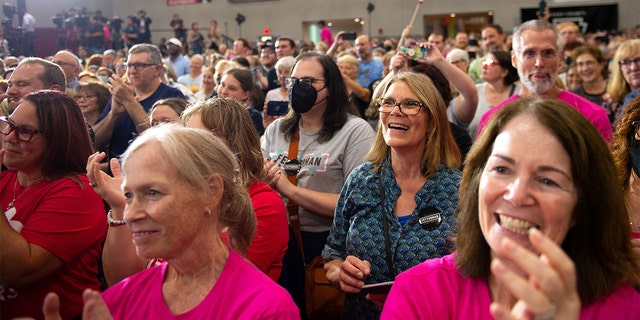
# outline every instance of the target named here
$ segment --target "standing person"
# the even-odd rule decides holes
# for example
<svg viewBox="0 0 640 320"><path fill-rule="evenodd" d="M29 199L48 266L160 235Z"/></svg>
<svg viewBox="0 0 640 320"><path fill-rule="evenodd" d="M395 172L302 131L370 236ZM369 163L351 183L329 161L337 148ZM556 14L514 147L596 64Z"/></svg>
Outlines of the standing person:
<svg viewBox="0 0 640 320"><path fill-rule="evenodd" d="M368 88L373 81L382 77L383 66L381 61L373 59L372 52L372 45L368 35L361 35L356 38L355 45L356 46L360 63L357 79L356 81L363 87Z"/></svg>
<svg viewBox="0 0 640 320"><path fill-rule="evenodd" d="M640 98L636 98L627 105L616 127L614 135L610 145L616 165L621 186L630 221L632 241L636 250L640 255Z"/></svg>
<svg viewBox="0 0 640 320"><path fill-rule="evenodd" d="M46 90L26 95L10 117L0 119L0 133L3 139L0 154L1 163L9 169L0 173L0 204L4 212L0 225L0 285L3 289L0 304L0 319L23 317L42 319L41 304L48 292L56 291L64 305L61 312L64 319L73 319L82 312L82 293L87 287L98 291L100 284L97 278L98 263L106 233L105 211L102 201L92 188L85 174L86 159L92 153L92 145L81 113L73 99L57 91Z"/></svg>
<svg viewBox="0 0 640 320"><path fill-rule="evenodd" d="M96 123L98 118L106 106L111 97L111 93L104 83L97 82L81 82L77 88L75 98L78 105L87 123L92 126Z"/></svg>
<svg viewBox="0 0 640 320"><path fill-rule="evenodd" d="M0 28L0 59L3 59L11 54L8 41L5 37L4 34L4 28Z"/></svg>
<svg viewBox="0 0 640 320"><path fill-rule="evenodd" d="M332 45L334 40L333 37L331 29L327 26L325 21L320 19L317 23L317 25L320 30L320 41L325 42L328 48Z"/></svg>
<svg viewBox="0 0 640 320"><path fill-rule="evenodd" d="M144 10L139 10L137 14L138 23L139 25L140 43L152 43L151 36L150 27L151 22L152 24L152 19L147 16L147 12Z"/></svg>
<svg viewBox="0 0 640 320"><path fill-rule="evenodd" d="M9 116L15 109L24 97L30 93L46 89L64 92L66 85L65 75L60 66L46 60L39 58L32 57L23 59L14 70L8 80L8 87L5 93L0 94L0 100L8 99L8 112L5 116Z"/></svg>
<svg viewBox="0 0 640 320"><path fill-rule="evenodd" d="M261 90L258 89L254 90L255 84L251 75L251 71L243 67L232 67L224 72L217 89L218 96L225 98L232 98L243 104L249 113L253 123L259 136L262 136L264 132L264 127L262 123L262 115L251 103L250 96L255 93L259 95L262 94L262 100L264 100L264 96Z"/></svg>
<svg viewBox="0 0 640 320"><path fill-rule="evenodd" d="M179 39L175 38L170 38L167 42L168 59L172 66L175 72L177 77L190 73L190 59L184 56L183 51L183 43Z"/></svg>
<svg viewBox="0 0 640 320"><path fill-rule="evenodd" d="M209 49L212 49L218 52L219 52L219 44L221 44L222 38L222 31L218 26L218 24L216 20L210 20L210 25L207 32L207 36L210 42Z"/></svg>
<svg viewBox="0 0 640 320"><path fill-rule="evenodd" d="M364 118L365 116L365 110L369 107L369 103L371 100L371 91L366 87L362 87L356 80L359 69L359 61L352 55L347 54L337 58L337 65L340 71L346 86L350 101L358 110L359 115Z"/></svg>
<svg viewBox="0 0 640 320"><path fill-rule="evenodd" d="M95 15L90 18L90 24L88 25L84 35L85 37L85 43L91 55L96 54L101 54L105 51L104 44L104 34L103 27L101 23Z"/></svg>
<svg viewBox="0 0 640 320"><path fill-rule="evenodd" d="M36 21L33 15L26 11L25 9L21 25L23 32L23 40L22 38L23 50L22 55L29 57L35 56L34 43L35 31L36 25Z"/></svg>
<svg viewBox="0 0 640 320"><path fill-rule="evenodd" d="M577 88L570 91L581 96L598 105L603 106L607 98L606 92L608 75L607 62L603 54L597 46L581 46L576 48L572 52L572 60L576 65L582 80L581 85ZM610 110L606 110L611 122L615 119L615 114Z"/></svg>
<svg viewBox="0 0 640 320"><path fill-rule="evenodd" d="M476 88L478 93L478 105L475 113L468 128L471 138L475 138L477 129L483 115L494 106L500 105L503 101L512 96L521 90L520 85L518 82L519 78L517 69L512 65L510 53L500 50L496 50L486 55L488 57L482 63L482 73L481 78L484 82L476 84Z"/></svg>
<svg viewBox="0 0 640 320"><path fill-rule="evenodd" d="M278 87L276 71L274 68L277 61L278 61L274 47L269 44L263 44L260 49L260 64L257 66L251 69L253 79L255 83L263 92L265 95L270 90Z"/></svg>
<svg viewBox="0 0 640 320"><path fill-rule="evenodd" d="M549 98L555 98L569 104L585 116L600 132L606 141L610 141L612 136L612 129L605 110L601 107L575 94L560 88L556 83L558 72L563 64L561 51L558 46L559 36L556 28L551 24L545 21L536 19L524 23L515 29L513 40L512 62L517 68L522 87L519 93L512 96L484 114L478 127L478 134L493 114L503 106L522 97L542 96Z"/></svg>
<svg viewBox="0 0 640 320"><path fill-rule="evenodd" d="M104 151L108 143L109 158L119 157L126 149L129 144L135 137L149 126L147 118L149 109L159 99L175 97L185 98L179 90L168 86L160 81L160 74L164 72L160 53L156 46L149 44L138 44L130 49L126 65L128 81L115 76L108 78L112 97L98 119L94 128L96 135L96 148Z"/></svg>
<svg viewBox="0 0 640 320"><path fill-rule="evenodd" d="M135 140L121 159L123 176L121 197L126 198L122 220L111 220L112 228L130 228L128 243L134 243L137 256L144 259L160 258L165 262L133 275L101 293L91 290L84 293L84 319L103 319L169 319L178 318L186 319L297 319L298 310L287 292L240 256L237 252L243 252L251 242L256 228L256 220L244 182L237 174L239 164L234 155L221 141L209 132L170 124L151 128ZM56 311L55 294L50 294L45 302L44 309L49 319L54 319ZM222 241L223 234L229 235L229 246ZM97 188L104 181L97 181Z"/></svg>
<svg viewBox="0 0 640 320"><path fill-rule="evenodd" d="M187 34L187 30L184 24L184 21L180 18L178 14L174 14L172 19L169 25L170 25L170 29L173 30L174 34L174 38L178 39L181 43L180 47L181 45L182 47L182 43L187 44L187 40L186 36ZM188 52L188 48L186 47L184 48L185 52Z"/></svg>
<svg viewBox="0 0 640 320"><path fill-rule="evenodd" d="M202 74L202 78L201 85L198 92L195 94L195 98L199 100L206 99L210 98L215 93L216 85L214 76L215 72L215 67L208 67L203 70Z"/></svg>
<svg viewBox="0 0 640 320"><path fill-rule="evenodd" d="M336 208L331 232L323 252L327 277L332 284L347 293L342 319L379 319L381 309L366 299L367 292L361 291L363 285L392 281L397 274L425 260L449 254L452 248L452 238L456 230L454 213L458 202L457 192L461 176L460 171L461 157L450 131L446 113L446 107L434 85L423 75L415 73L399 73L383 83L382 94L376 103L381 116L373 146L365 158L367 162L353 170L342 189ZM427 217L441 220L433 224L419 222Z"/></svg>
<svg viewBox="0 0 640 320"><path fill-rule="evenodd" d="M203 76L202 67L204 63L204 58L201 54L196 54L191 57L190 62L189 69L189 73L178 77L177 82L182 84L189 88L193 93L198 92L201 85Z"/></svg>
<svg viewBox="0 0 640 320"><path fill-rule="evenodd" d="M201 54L205 51L204 37L199 30L199 25L197 22L193 22L187 36L189 46L191 55Z"/></svg>
<svg viewBox="0 0 640 320"><path fill-rule="evenodd" d="M139 32L140 31L139 26L135 24L133 15L126 18L126 23L125 27L121 30L121 37L124 43L126 48L130 48L136 44L141 43L141 36Z"/></svg>
<svg viewBox="0 0 640 320"><path fill-rule="evenodd" d="M607 91L613 104L619 105L615 120L619 120L624 110L625 103L631 100L632 93L640 91L640 39L634 39L621 43L613 57L611 78L607 87ZM616 109L616 106L610 109Z"/></svg>
<svg viewBox="0 0 640 320"><path fill-rule="evenodd" d="M65 79L67 84L67 88L77 91L78 81L78 76L81 69L79 58L69 51L64 50L56 53L53 57L52 62L60 66L65 75Z"/></svg>
<svg viewBox="0 0 640 320"><path fill-rule="evenodd" d="M285 79L285 84L288 89L292 109L285 117L277 119L268 127L262 140L263 155L267 160L264 167L265 180L289 202L297 204L305 260L308 264L313 258L319 256L326 242L340 190L351 171L363 162L363 157L370 147L373 140L374 132L367 122L351 113L356 111L350 106L341 74L333 59L323 54L315 52L305 52L297 57L290 78ZM283 263L282 276L279 282L290 292L302 312L306 310L304 302L304 270L295 235L290 227L289 245ZM297 153L289 154L290 144L297 140L298 144ZM295 185L289 180L287 176L295 177ZM283 172L282 166L288 169Z"/></svg>
<svg viewBox="0 0 640 320"><path fill-rule="evenodd" d="M456 239L456 253L437 259L429 260L398 276L384 305L382 319L613 319L640 319L640 294L632 287L640 285L640 276L629 238L629 221L611 153L598 131L578 112L557 99L518 99L498 111L475 143L465 165L460 192L458 233Z"/></svg>
<svg viewBox="0 0 640 320"><path fill-rule="evenodd" d="M481 31L481 47L485 55L473 60L470 64L468 73L475 82L478 83L482 82L481 76L482 72L482 67L481 63L489 56L487 56L491 51L498 50L506 51L505 40L505 36L502 27L496 24L489 24L484 26Z"/></svg>

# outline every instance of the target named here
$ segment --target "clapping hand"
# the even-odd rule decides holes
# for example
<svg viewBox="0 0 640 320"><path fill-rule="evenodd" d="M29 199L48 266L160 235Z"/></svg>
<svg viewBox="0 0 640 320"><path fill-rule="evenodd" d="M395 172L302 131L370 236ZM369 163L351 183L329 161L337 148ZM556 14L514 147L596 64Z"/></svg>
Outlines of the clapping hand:
<svg viewBox="0 0 640 320"><path fill-rule="evenodd" d="M538 229L532 229L529 233L529 239L534 248L539 254L528 250L509 239L504 239L500 246L495 253L499 258L494 258L491 264L491 270L497 282L496 286L507 289L517 301L511 309L499 302L492 302L490 309L492 316L498 320L523 319L578 319L581 305L577 289L576 273L574 263L566 254L560 246L545 236Z"/></svg>

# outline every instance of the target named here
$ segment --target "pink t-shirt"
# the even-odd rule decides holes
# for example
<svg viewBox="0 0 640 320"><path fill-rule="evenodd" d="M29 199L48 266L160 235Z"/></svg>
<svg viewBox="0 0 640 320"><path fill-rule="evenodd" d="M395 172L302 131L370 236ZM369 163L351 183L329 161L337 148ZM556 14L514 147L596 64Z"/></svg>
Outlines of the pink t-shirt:
<svg viewBox="0 0 640 320"><path fill-rule="evenodd" d="M184 313L177 315L172 314L166 304L162 294L162 284L168 267L167 263L145 270L127 278L105 291L102 295L114 319L275 319L300 319L299 311L288 292L268 277L260 270L252 266L236 253L230 249L228 259L216 283L202 302L193 309Z"/></svg>
<svg viewBox="0 0 640 320"><path fill-rule="evenodd" d="M463 277L455 266L454 258L455 253L441 258L428 260L398 275L386 301L380 319L492 319L489 309L491 302L487 282L480 279L468 278ZM582 307L579 319L640 319L640 293L630 286L624 285L608 296L601 298L594 303Z"/></svg>
<svg viewBox="0 0 640 320"><path fill-rule="evenodd" d="M611 141L613 134L612 128L605 109L578 95L565 90L563 90L556 98L562 101L573 107L583 115L588 120L592 123L601 134L607 142ZM482 130L492 116L502 107L520 98L520 96L516 94L508 98L498 105L490 109L482 117L477 130L476 137L480 134Z"/></svg>

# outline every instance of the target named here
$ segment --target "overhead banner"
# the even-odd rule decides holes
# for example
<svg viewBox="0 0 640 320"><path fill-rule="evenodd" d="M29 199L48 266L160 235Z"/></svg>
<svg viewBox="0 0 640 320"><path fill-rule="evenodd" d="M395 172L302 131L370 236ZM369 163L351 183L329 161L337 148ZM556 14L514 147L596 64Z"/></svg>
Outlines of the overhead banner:
<svg viewBox="0 0 640 320"><path fill-rule="evenodd" d="M612 4L610 5L578 6L574 7L550 7L551 21L554 25L563 22L574 22L579 26L582 33L610 30L618 30L618 4ZM538 7L534 8L521 8L521 22L523 22L537 18L536 12Z"/></svg>

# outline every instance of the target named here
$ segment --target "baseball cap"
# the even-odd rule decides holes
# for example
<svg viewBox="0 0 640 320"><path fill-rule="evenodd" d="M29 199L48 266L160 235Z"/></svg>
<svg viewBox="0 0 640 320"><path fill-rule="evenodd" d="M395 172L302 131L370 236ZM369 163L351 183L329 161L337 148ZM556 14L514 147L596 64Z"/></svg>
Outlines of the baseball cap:
<svg viewBox="0 0 640 320"><path fill-rule="evenodd" d="M170 38L167 42L169 43L167 44L172 44L178 46L178 47L182 47L182 43L179 39L175 38Z"/></svg>

